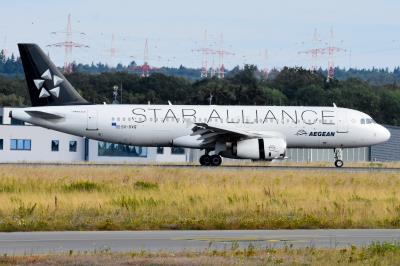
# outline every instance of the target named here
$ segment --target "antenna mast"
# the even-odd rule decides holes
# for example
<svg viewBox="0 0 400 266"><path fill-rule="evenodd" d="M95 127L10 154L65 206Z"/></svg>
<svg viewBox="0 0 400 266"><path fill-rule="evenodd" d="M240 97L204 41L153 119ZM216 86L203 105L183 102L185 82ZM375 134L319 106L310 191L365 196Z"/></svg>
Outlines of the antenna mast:
<svg viewBox="0 0 400 266"><path fill-rule="evenodd" d="M47 45L47 47L60 47L64 48L65 53L64 68L64 73L68 74L72 73L72 69L71 56L73 48L89 48L89 46L84 44L79 43L72 41L72 36L73 34L71 22L71 14L68 14L67 26L65 31L57 32L53 32L53 34L62 33L66 34L65 35L65 41L63 42ZM81 32L78 34L85 35L87 35L85 33Z"/></svg>

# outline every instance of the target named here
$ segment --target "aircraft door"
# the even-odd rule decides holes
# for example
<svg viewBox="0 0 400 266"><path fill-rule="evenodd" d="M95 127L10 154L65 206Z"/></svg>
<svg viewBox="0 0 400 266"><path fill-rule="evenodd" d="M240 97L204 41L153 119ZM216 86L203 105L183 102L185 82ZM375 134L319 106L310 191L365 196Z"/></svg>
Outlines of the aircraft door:
<svg viewBox="0 0 400 266"><path fill-rule="evenodd" d="M97 110L87 110L87 126L86 130L90 130L93 131L98 130L98 119Z"/></svg>
<svg viewBox="0 0 400 266"><path fill-rule="evenodd" d="M340 133L346 133L349 131L348 127L349 127L348 123L347 112L345 109L337 109L336 114L337 112L337 132Z"/></svg>

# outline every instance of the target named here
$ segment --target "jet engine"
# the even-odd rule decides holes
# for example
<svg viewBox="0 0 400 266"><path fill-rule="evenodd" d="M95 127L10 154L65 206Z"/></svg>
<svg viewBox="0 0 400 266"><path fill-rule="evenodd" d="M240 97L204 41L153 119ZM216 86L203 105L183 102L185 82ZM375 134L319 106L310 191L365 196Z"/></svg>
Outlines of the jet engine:
<svg viewBox="0 0 400 266"><path fill-rule="evenodd" d="M287 145L285 140L281 138L251 138L225 144L227 149L220 154L225 157L245 159L262 160L270 160L285 157L286 149Z"/></svg>

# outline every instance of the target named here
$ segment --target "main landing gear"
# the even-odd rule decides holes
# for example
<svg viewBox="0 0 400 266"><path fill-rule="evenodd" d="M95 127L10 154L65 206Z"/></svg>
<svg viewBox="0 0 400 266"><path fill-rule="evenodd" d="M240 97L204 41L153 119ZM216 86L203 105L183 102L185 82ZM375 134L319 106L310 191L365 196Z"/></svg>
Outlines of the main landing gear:
<svg viewBox="0 0 400 266"><path fill-rule="evenodd" d="M208 152L200 157L199 161L202 166L220 166L222 162L222 160L221 156L216 154L214 155L208 155Z"/></svg>
<svg viewBox="0 0 400 266"><path fill-rule="evenodd" d="M343 166L344 162L343 164L342 157L342 149L340 148L335 148L334 150L335 166L339 168Z"/></svg>

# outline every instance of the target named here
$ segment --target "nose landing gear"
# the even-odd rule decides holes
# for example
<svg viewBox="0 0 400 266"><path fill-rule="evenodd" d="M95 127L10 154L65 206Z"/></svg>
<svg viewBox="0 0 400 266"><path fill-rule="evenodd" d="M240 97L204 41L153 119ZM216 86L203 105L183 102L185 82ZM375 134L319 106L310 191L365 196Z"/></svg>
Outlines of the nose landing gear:
<svg viewBox="0 0 400 266"><path fill-rule="evenodd" d="M335 147L334 152L335 163L334 163L336 167L341 168L344 164L342 158L342 149L340 148L336 148Z"/></svg>

